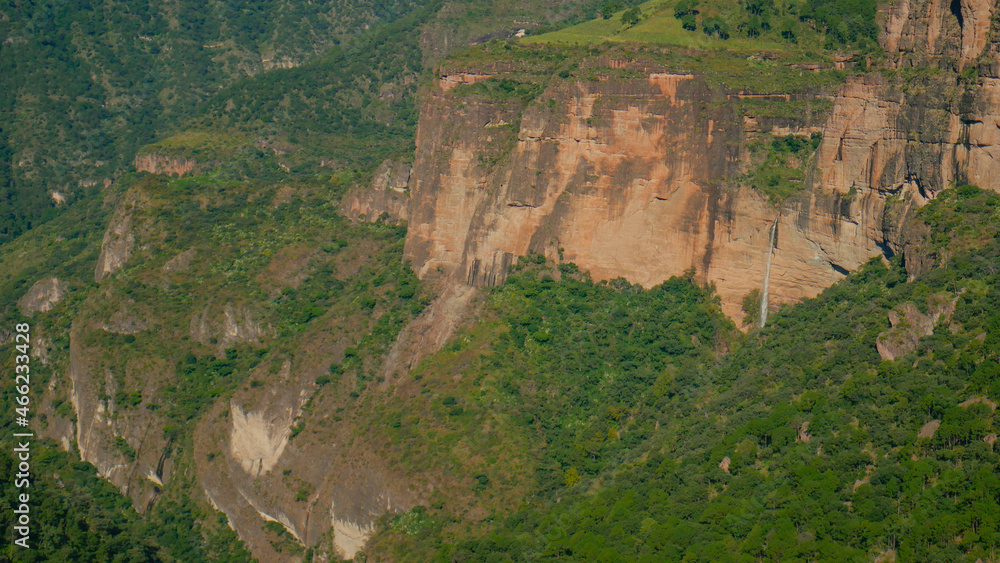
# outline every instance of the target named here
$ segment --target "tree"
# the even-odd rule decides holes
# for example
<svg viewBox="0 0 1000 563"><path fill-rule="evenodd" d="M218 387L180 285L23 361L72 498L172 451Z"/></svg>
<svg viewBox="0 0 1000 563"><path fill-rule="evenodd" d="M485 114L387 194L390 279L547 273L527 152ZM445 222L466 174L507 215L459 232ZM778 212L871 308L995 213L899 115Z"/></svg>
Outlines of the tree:
<svg viewBox="0 0 1000 563"><path fill-rule="evenodd" d="M609 19L618 11L624 8L624 4L618 0L613 0L606 3L601 9L601 15L603 19Z"/></svg>
<svg viewBox="0 0 1000 563"><path fill-rule="evenodd" d="M728 39L730 36L730 29L728 24L721 16L711 16L703 18L702 23L704 33L709 36L715 35L722 39ZM752 310L755 313L759 311L759 290L753 290L757 292L756 304ZM752 324L756 318L756 317L747 323L745 319L743 324ZM744 308L744 313L751 312ZM744 299L744 307L746 303L747 296Z"/></svg>
<svg viewBox="0 0 1000 563"><path fill-rule="evenodd" d="M774 8L774 4L773 0L747 0L745 7L746 11L753 15L759 16L763 19L772 12Z"/></svg>
<svg viewBox="0 0 1000 563"><path fill-rule="evenodd" d="M682 19L685 15L698 13L697 8L699 0L680 0L674 8L674 15L676 19Z"/></svg>
<svg viewBox="0 0 1000 563"><path fill-rule="evenodd" d="M764 27L760 17L756 15L751 15L749 19L741 24L740 25L741 30L747 37L754 38L758 37L764 29Z"/></svg>
<svg viewBox="0 0 1000 563"><path fill-rule="evenodd" d="M627 27L631 27L639 23L641 19L642 14L640 8L635 7L626 11L622 14L621 19L622 24Z"/></svg>
<svg viewBox="0 0 1000 563"><path fill-rule="evenodd" d="M690 13L684 15L681 19L682 27L686 30L695 31L697 27L696 18L696 14Z"/></svg>
<svg viewBox="0 0 1000 563"><path fill-rule="evenodd" d="M798 25L794 17L788 16L783 19L780 25L780 33L783 38L793 43L797 42L796 32Z"/></svg>

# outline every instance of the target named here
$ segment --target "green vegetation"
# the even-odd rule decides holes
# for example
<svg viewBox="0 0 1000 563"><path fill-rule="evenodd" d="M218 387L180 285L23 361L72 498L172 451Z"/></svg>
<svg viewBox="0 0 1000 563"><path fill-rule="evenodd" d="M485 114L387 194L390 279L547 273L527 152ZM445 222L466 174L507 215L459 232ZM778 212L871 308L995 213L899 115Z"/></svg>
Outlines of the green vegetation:
<svg viewBox="0 0 1000 563"><path fill-rule="evenodd" d="M454 95L459 97L468 96L480 96L492 101L518 100L522 103L527 103L534 99L542 92L543 88L541 84L530 82L526 83L506 78L491 78L472 84L462 84L454 87Z"/></svg>
<svg viewBox="0 0 1000 563"><path fill-rule="evenodd" d="M823 98L799 100L787 100L776 97L749 97L740 101L737 111L743 115L759 118L782 118L799 120L804 119L814 122L821 122L828 116L833 106L833 101Z"/></svg>
<svg viewBox="0 0 1000 563"><path fill-rule="evenodd" d="M42 8L31 3L8 6L1 21L0 72L5 78L0 97L0 229L0 244L98 197L104 183L128 171L139 151L198 156L226 156L250 142L265 140L269 150L282 151L289 172L315 174L322 165L362 169L411 147L416 116L412 102L418 87L429 77L423 66L437 61L456 46L491 33L512 14L542 22L578 21L597 7L597 1L555 5L495 0L442 9L442 2L418 0L365 1L318 5L287 0L257 1L234 6L216 1L164 5L143 0L122 11L110 1L78 0ZM454 44L419 44L423 32L454 38Z"/></svg>
<svg viewBox="0 0 1000 563"><path fill-rule="evenodd" d="M214 126L278 140L278 146L285 144L296 149L285 157L292 170L316 172L321 160L331 160L346 168L359 169L374 167L387 157L399 154L412 143L416 120L413 97L423 68L417 27L434 12L428 7L384 26L352 44L334 48L324 55L296 68L277 70L241 81L221 91L200 108L196 123L204 127Z"/></svg>
<svg viewBox="0 0 1000 563"><path fill-rule="evenodd" d="M546 34L535 35L528 41L549 43L594 44L610 41L718 49L750 50L754 49L793 50L802 48L835 51L850 51L871 52L877 49L878 28L875 23L878 0L840 0L833 2L818 0L749 0L742 2L727 0L654 0L626 10L623 2L608 2L601 9L601 18Z"/></svg>
<svg viewBox="0 0 1000 563"><path fill-rule="evenodd" d="M811 163L812 157L823 137L820 133L813 133L811 137L802 137L791 135L775 138L763 146L759 143L750 148L751 157L763 159L750 174L749 183L754 189L767 196L772 203L779 204L785 199L805 189L804 181L806 170Z"/></svg>
<svg viewBox="0 0 1000 563"><path fill-rule="evenodd" d="M5 76L0 101L0 201L5 202L0 220L0 245L97 195L102 183L128 169L137 150L182 127L187 120L201 112L200 106L221 88L267 68L267 60L301 64L339 44L349 46L359 33L379 21L394 21L425 3L406 0L381 2L377 9L366 2L347 3L327 12L309 4L282 0L230 6L220 2L185 2L169 5L146 1L132 2L126 11L110 1L83 0L43 6L33 3L11 4L4 9L0 32L6 39L0 47L0 75ZM58 205L50 195L55 191L61 193L66 202Z"/></svg>
<svg viewBox="0 0 1000 563"><path fill-rule="evenodd" d="M1000 201L992 193L983 191L973 186L965 185L941 193L935 200L921 210L921 223L916 224L922 236L914 240L910 252L918 256L930 258L930 265L946 263L953 256L975 250L990 244L1000 233ZM975 258L983 263L983 267L989 269L987 257Z"/></svg>
<svg viewBox="0 0 1000 563"><path fill-rule="evenodd" d="M216 358L210 355L199 357L189 351L177 364L177 382L164 388L160 395L160 399L165 406L164 413L174 423L182 425L193 419L216 398L233 389L240 380L236 374L249 373L257 364L267 350L261 349L240 354L237 348L226 349L225 358Z"/></svg>
<svg viewBox="0 0 1000 563"><path fill-rule="evenodd" d="M547 86L560 79L596 81L611 78L635 78L645 75L633 70L603 67L597 57L630 61L639 66L664 67L671 72L700 75L710 87L749 95L738 102L737 109L745 114L765 117L820 118L833 106L830 100L817 96L832 94L848 77L845 71L833 69L829 59L819 50L784 50L748 53L739 50L693 51L659 48L646 44L606 42L588 46L569 43L537 41L529 37L517 43L490 42L456 54L446 62L447 68L461 69L470 67L495 65L517 69L488 81L499 95L499 82L504 79L520 83L519 91L526 94L530 84ZM479 84L456 86L458 92L468 94ZM773 100L761 96L774 95Z"/></svg>
<svg viewBox="0 0 1000 563"><path fill-rule="evenodd" d="M199 509L187 493L162 500L150 514L140 517L131 506L131 501L98 475L91 464L72 460L71 454L59 451L53 442L35 442L32 447L33 481L30 493L32 524L31 550L20 549L7 542L0 550L0 558L26 563L47 561L84 562L105 561L252 561L251 557L222 517L221 521ZM13 522L16 495L24 490L14 489L14 479L4 479L0 486L0 525L9 530ZM7 476L15 474L15 461L7 451L0 455L0 472Z"/></svg>
<svg viewBox="0 0 1000 563"><path fill-rule="evenodd" d="M53 524L37 560L98 561L129 553L134 560L199 561L250 560L233 533L192 490L197 490L182 468L192 466L193 429L209 408L257 380L250 377L291 356L304 333L323 331L343 335L356 345L330 378L341 381L346 377L363 390L400 329L425 307L428 297L402 258L404 228L387 224L353 224L339 215L336 208L352 176L322 177L300 182L235 181L216 173L173 180L143 173L121 178L110 201L138 201L131 222L140 244L124 268L98 286L92 280L105 220L95 207L78 206L5 246L0 258L5 291L0 307L14 320L22 319L13 302L41 277L56 274L70 292L53 310L35 315L30 322L50 340L51 368L37 363L32 388L41 391L52 380L59 382L48 416L37 410L39 428L75 412L67 394L70 329L80 312L102 320L124 315L152 325L133 334L117 334L99 324L78 329L76 343L92 363L89 368L110 376L96 398L114 406L110 419L145 417L153 441L162 427L163 454L179 467L164 486L152 512L142 517L125 509L132 501L111 493L91 498L74 485L63 488L44 464L34 466L47 472L36 485L57 502L70 505L65 515L42 508L36 521L79 527L66 531ZM243 307L263 329L256 341L234 343L223 350L223 302ZM109 453L130 462L142 456L142 447L114 435ZM182 271L164 271L164 263L186 252L192 257ZM192 316L205 319L206 331L201 337L191 331ZM39 456L57 455L53 444L36 444ZM282 552L296 553L296 542L279 538ZM9 387L1 393L3 407L11 411ZM98 480L91 465L80 462L76 466ZM13 356L5 355L1 363L12 371ZM55 233L74 233L70 240L59 240ZM109 511L123 520L111 521L101 515ZM98 537L107 538L107 547L99 548Z"/></svg>
<svg viewBox="0 0 1000 563"><path fill-rule="evenodd" d="M236 135L217 132L203 131L183 131L144 147L138 151L138 155L155 154L173 158L177 157L191 159L201 162L217 161L223 158L232 159L236 150L250 144L249 139Z"/></svg>
<svg viewBox="0 0 1000 563"><path fill-rule="evenodd" d="M522 259L504 287L487 290L478 319L407 376L380 371L395 338L432 298L403 259L404 225L348 223L337 210L348 187L366 184L379 162L411 152L417 121L416 95L453 44L482 43L443 62L443 69L494 65L510 73L453 89L455 97L523 108L552 101L541 94L556 81L600 81L646 73L602 66L601 57L701 74L714 93L744 93L733 114L770 120L819 119L831 108L827 95L847 77L832 66L832 55L874 53L876 3L871 0L773 0L587 1L538 6L509 1L446 4L434 1L348 2L323 7L293 1L177 4L82 2L9 5L1 17L0 75L0 310L8 320L23 320L14 302L42 277L58 276L69 293L54 309L33 316L51 356L34 375L39 432L76 422L68 384L70 337L87 364L110 424L128 417L148 423L174 468L163 486L143 482L157 497L142 516L88 465L45 439L34 444L36 551L15 553L18 561L248 561L251 557L221 515L196 493L195 428L237 394L264 387L281 371L296 377L317 362L323 375L307 374L316 387L289 431L295 446L327 437L320 426L346 422L351 441L372 440L400 472L440 479L426 506L384 517L369 553L394 560L865 561L893 552L899 560L954 561L989 559L1000 544L995 402L1000 396L1000 198L967 185L941 193L908 226L906 263L874 261L818 297L774 313L767 328L743 336L721 313L713 292L686 275L646 290L622 280L594 283L572 264L550 264L538 255ZM746 182L777 204L800 191L819 139L787 135L755 143ZM897 361L881 361L874 344L893 309L910 302L922 311L939 301L955 301L955 311ZM113 209L135 204L129 228L136 242L126 266L97 286L93 270ZM196 174L176 180L130 171L135 155L197 160ZM263 524L270 545L283 557L314 557L282 525ZM297 507L316 501L317 489L285 468L281 475ZM501 126L484 164L498 164L517 138L517 123ZM150 451L112 433L105 452L131 463ZM495 30L524 19L552 22L518 42ZM0 482L0 523L9 530L14 490ZM236 311L244 336L230 343L221 326ZM11 475L14 459L0 453L0 474ZM760 295L749 293L743 310L755 315ZM0 408L11 413L9 386L0 391ZM960 79L974 84L978 70L969 68ZM906 69L903 79L932 71ZM393 394L379 392L390 376Z"/></svg>
<svg viewBox="0 0 1000 563"><path fill-rule="evenodd" d="M476 384L449 389L466 419L488 412L505 433L531 435L532 487L519 509L496 511L479 532L454 539L447 508L429 507L387 520L372 549L404 560L462 560L751 561L766 560L865 561L891 551L902 561L971 561L989 557L1000 541L996 523L999 456L991 441L1000 424L989 401L1000 398L1000 243L995 222L1000 196L968 186L944 193L918 212L916 223L934 226L924 243L928 249L953 236L976 245L941 258L936 268L910 282L898 259L887 266L877 259L815 298L777 311L766 329L752 332L737 345L703 290L679 279L645 292L617 282L604 288L573 279L553 280L523 272L489 298L504 327L467 373L476 374ZM920 302L940 293L956 300L956 310L911 352L894 361L882 361L875 349L876 336L888 328L888 312L905 301ZM453 357L484 346L476 327L424 366L422 383ZM478 502L500 493L494 473Z"/></svg>
<svg viewBox="0 0 1000 563"><path fill-rule="evenodd" d="M638 7L623 11L611 17L593 20L546 34L531 35L522 41L528 43L584 45L596 45L607 41L639 43L651 45L666 45L693 48L706 48L712 46L717 40L685 27L685 21L674 17L672 6L669 10L665 4L647 2ZM737 37L726 42L727 46L739 48L750 48L752 42ZM779 44L761 43L758 38L757 46L776 48Z"/></svg>

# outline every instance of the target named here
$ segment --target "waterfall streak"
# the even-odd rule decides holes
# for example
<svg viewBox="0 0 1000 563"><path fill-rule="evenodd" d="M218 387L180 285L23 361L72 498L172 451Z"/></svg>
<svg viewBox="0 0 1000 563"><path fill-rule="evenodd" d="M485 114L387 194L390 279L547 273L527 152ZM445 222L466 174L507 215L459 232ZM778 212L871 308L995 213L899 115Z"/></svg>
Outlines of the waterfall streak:
<svg viewBox="0 0 1000 563"><path fill-rule="evenodd" d="M769 280L772 260L779 217L775 219L770 232L768 252L765 261L765 268L763 284L761 294L759 317L759 326L764 327L769 310Z"/></svg>

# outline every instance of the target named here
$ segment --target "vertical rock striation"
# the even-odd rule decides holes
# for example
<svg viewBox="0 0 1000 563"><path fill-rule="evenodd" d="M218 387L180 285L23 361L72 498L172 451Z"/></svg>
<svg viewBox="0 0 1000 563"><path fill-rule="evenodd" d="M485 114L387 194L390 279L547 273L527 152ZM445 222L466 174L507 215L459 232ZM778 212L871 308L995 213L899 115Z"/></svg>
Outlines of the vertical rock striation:
<svg viewBox="0 0 1000 563"><path fill-rule="evenodd" d="M577 264L598 280L622 277L648 287L693 267L699 280L714 283L729 317L738 318L743 296L764 285L765 259L770 258L769 296L775 305L813 296L875 255L898 253L903 247L902 219L909 210L956 183L968 182L1000 191L1000 79L989 77L992 62L977 63L983 50L996 50L987 40L993 6L962 0L958 17L943 3L901 0L889 10L883 42L897 68L938 63L945 71L915 78L907 74L869 73L850 77L833 96L832 108L823 120L749 118L740 114L739 102L750 95L713 86L702 77L623 61L590 62L593 78L554 80L534 100L498 99L474 93L467 85L507 76L496 69L444 73L423 103L417 136L417 151L410 180L409 229L405 252L421 278L450 278L472 286L500 284L515 257L535 252ZM773 135L806 135L821 130L822 140L811 160L803 191L776 206L746 184L749 143ZM974 83L958 83L957 72L978 63L983 77ZM763 253L773 224L782 233L780 252ZM790 92L783 98L796 102L824 101L817 92ZM630 77L606 69L632 70Z"/></svg>
<svg viewBox="0 0 1000 563"><path fill-rule="evenodd" d="M421 115L411 187L410 224L405 252L421 277L451 277L473 286L501 284L514 257L534 251L575 263L599 280L621 277L649 287L693 267L699 280L715 282L727 314L737 316L743 295L763 285L763 249L767 244L776 211L763 195L734 181L744 170L747 137L770 124L744 120L734 112L740 95L711 89L699 76L674 74L653 69L642 79L560 82L525 107L473 97L458 100L445 78L428 97ZM881 213L867 202L846 216L843 194L830 188L812 190L787 203L781 215L782 251L774 256L771 294L780 303L813 295L877 252L882 241L865 230L881 230ZM820 125L808 122L785 124L784 132L806 135Z"/></svg>

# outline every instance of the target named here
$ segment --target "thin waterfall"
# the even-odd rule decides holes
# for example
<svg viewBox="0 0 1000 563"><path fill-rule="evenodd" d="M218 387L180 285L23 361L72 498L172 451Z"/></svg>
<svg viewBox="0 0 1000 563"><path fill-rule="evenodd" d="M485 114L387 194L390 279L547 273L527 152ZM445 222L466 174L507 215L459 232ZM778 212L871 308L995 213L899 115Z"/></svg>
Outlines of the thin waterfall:
<svg viewBox="0 0 1000 563"><path fill-rule="evenodd" d="M761 295L759 318L759 327L764 327L769 310L769 281L772 259L777 231L779 216L774 222L770 231L768 252L765 261L765 268L763 285Z"/></svg>

